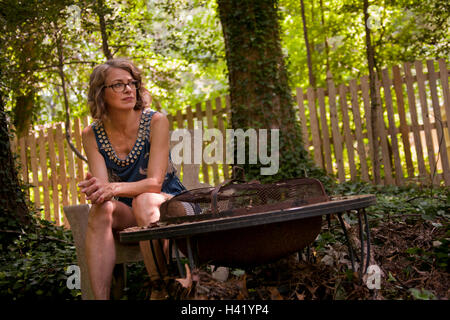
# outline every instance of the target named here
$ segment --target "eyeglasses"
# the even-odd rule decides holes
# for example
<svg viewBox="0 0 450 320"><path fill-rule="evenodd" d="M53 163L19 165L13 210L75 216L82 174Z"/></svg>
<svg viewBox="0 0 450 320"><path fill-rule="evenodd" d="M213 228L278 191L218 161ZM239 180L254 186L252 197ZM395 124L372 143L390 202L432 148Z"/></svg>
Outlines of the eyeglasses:
<svg viewBox="0 0 450 320"><path fill-rule="evenodd" d="M117 93L120 93L125 91L127 85L129 86L131 90L136 90L140 88L140 82L136 80L134 80L127 83L128 84L122 83L116 83L108 86L104 86L104 88L112 88L113 91Z"/></svg>

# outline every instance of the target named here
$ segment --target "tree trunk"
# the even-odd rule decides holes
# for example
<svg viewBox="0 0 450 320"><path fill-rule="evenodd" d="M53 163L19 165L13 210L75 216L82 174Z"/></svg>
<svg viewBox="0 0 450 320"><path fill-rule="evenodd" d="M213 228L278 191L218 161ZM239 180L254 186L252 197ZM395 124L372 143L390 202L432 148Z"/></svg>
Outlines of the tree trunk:
<svg viewBox="0 0 450 320"><path fill-rule="evenodd" d="M36 82L33 71L36 58L35 45L34 41L30 39L23 40L22 50L23 54L18 55L20 69L22 74L28 76L29 79L24 78L22 75L16 78L19 80L21 89L20 93L16 95L14 107L13 108L14 120L13 120L17 136L19 137L28 136L32 123L31 119L32 119L34 103L36 91L34 87L30 83Z"/></svg>
<svg viewBox="0 0 450 320"><path fill-rule="evenodd" d="M18 138L27 136L30 130L34 104L35 96L35 92L32 88L28 88L30 89L24 94L18 95L15 100L15 104L13 109L14 117L14 126L16 130L16 134Z"/></svg>
<svg viewBox="0 0 450 320"><path fill-rule="evenodd" d="M313 68L312 61L310 44L308 38L307 22L306 21L305 10L304 1L300 0L301 4L301 11L303 27L304 38L306 47L307 55L307 60L309 75L309 85L314 88L316 87L316 83Z"/></svg>
<svg viewBox="0 0 450 320"><path fill-rule="evenodd" d="M70 108L66 86L64 70L64 58L62 40L63 42L61 35L56 35L56 45L58 57L58 73L61 79L61 85L63 92L64 103L66 119L65 124L65 134L66 140L69 146L76 155L81 159L87 163L87 158L74 146L71 140Z"/></svg>
<svg viewBox="0 0 450 320"><path fill-rule="evenodd" d="M368 63L369 75L370 98L371 108L371 120L373 141L374 143L373 147L374 153L372 161L373 161L373 170L374 180L376 184L381 184L380 165L379 151L380 149L380 143L378 138L379 136L377 122L378 124L378 102L376 93L375 52L371 42L371 33L369 28L367 22L369 18L368 9L368 0L364 0L363 6L364 14L364 24L365 28L366 40L366 54Z"/></svg>
<svg viewBox="0 0 450 320"><path fill-rule="evenodd" d="M97 1L97 5L96 12L98 17L102 40L102 49L104 54L107 59L108 60L113 59L113 55L110 49L108 42L108 37L106 29L106 22L104 17L106 8L105 4L103 0L99 0Z"/></svg>
<svg viewBox="0 0 450 320"><path fill-rule="evenodd" d="M269 177L261 177L259 169L262 165L244 165L247 178L256 178L262 180L274 180L287 177L304 176L313 167L305 150L301 138L299 123L296 118L291 91L288 84L288 80L280 43L278 7L275 0L253 0L249 1L231 0L218 0L218 8L224 36L227 62L230 93L232 119L232 128L237 129L279 129L280 137L279 160L280 168L276 175Z"/></svg>
<svg viewBox="0 0 450 320"><path fill-rule="evenodd" d="M325 31L325 20L324 15L325 15L324 11L323 0L320 0L321 18L321 25L323 29L324 39L324 43L326 59L326 74L327 72L327 75L330 70L329 50L329 48L327 38L327 34Z"/></svg>
<svg viewBox="0 0 450 320"><path fill-rule="evenodd" d="M0 189L0 215L2 219L1 225L6 227L4 229L18 229L22 223L22 225L30 223L30 218L26 200L25 194L21 189L13 156L11 151L11 147L9 137L8 121L6 115L3 99L3 96L0 96L0 160L2 164L2 170L0 170L0 182L2 187ZM18 221L20 225L12 224L10 221Z"/></svg>

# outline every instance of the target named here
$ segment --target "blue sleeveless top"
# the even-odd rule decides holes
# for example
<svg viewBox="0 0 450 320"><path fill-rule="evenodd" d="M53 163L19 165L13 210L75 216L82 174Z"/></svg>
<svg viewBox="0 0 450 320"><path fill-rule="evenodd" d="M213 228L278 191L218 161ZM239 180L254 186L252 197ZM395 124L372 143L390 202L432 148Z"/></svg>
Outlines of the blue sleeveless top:
<svg viewBox="0 0 450 320"><path fill-rule="evenodd" d="M105 130L101 121L97 120L92 123L92 127L97 141L98 149L105 161L108 172L110 182L135 182L143 179L147 177L147 170L150 153L150 125L152 117L156 112L149 109L144 109L141 115L137 139L131 151L125 159L120 159L116 154L110 143ZM161 191L174 196L187 189L181 183L176 174L176 170L171 160L170 152L169 151L168 167ZM132 202L132 198L124 197L118 197L118 200L126 204L131 207Z"/></svg>

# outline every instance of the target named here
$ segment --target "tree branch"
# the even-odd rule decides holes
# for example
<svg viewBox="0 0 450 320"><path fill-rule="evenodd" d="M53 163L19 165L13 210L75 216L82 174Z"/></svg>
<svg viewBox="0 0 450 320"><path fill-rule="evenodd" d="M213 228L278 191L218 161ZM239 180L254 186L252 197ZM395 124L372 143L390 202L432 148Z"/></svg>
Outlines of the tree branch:
<svg viewBox="0 0 450 320"><path fill-rule="evenodd" d="M105 56L108 60L113 59L113 55L109 47L108 40L108 36L106 30L106 22L104 16L105 5L103 0L98 0L97 3L97 8L96 12L99 19L99 22L102 40L102 49Z"/></svg>
<svg viewBox="0 0 450 320"><path fill-rule="evenodd" d="M75 147L71 141L70 128L70 115L69 104L67 94L65 78L64 71L63 69L64 65L62 42L61 37L57 35L56 37L58 57L59 64L58 67L59 74L61 79L61 83L63 91L64 102L66 114L65 129L65 136L69 146L76 155L81 159L87 163L87 158Z"/></svg>

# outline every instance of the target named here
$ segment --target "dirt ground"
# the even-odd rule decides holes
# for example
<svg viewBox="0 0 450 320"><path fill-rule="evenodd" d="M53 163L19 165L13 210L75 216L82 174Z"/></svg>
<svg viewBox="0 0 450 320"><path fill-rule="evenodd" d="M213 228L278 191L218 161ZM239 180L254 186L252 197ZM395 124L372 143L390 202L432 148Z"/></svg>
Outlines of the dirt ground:
<svg viewBox="0 0 450 320"><path fill-rule="evenodd" d="M296 254L271 264L264 265L245 270L231 269L228 279L224 281L215 280L206 266L192 271L190 278L174 280L170 294L177 299L233 299L310 300L352 300L433 299L449 300L450 296L450 279L448 267L448 254L449 226L448 221L436 219L432 221L423 219L414 215L404 215L400 218L369 219L371 227L371 246L372 256L370 264L378 266L381 273L379 289L367 287L368 275L360 279L359 272L352 272L347 247L342 244L344 239L339 225L334 222L328 230L328 224L324 222L321 234L330 235L329 241L315 242L307 255L305 250L300 255ZM356 235L358 231L358 224L349 225L350 238L356 248L359 244Z"/></svg>

